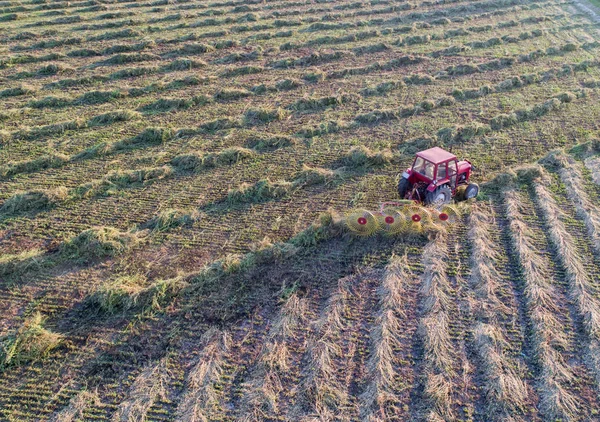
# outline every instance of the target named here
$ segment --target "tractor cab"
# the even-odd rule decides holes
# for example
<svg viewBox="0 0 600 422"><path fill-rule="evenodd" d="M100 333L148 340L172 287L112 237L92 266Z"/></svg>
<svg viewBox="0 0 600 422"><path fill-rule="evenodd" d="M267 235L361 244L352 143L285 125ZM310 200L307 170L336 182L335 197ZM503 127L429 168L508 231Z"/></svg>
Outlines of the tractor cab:
<svg viewBox="0 0 600 422"><path fill-rule="evenodd" d="M468 161L458 161L455 155L437 146L417 153L412 166L403 173L398 186L398 191L402 199L410 199L430 205L441 205L449 203L455 196L460 185L467 185L464 194L466 200L478 195L478 185L468 183L472 170L472 164Z"/></svg>

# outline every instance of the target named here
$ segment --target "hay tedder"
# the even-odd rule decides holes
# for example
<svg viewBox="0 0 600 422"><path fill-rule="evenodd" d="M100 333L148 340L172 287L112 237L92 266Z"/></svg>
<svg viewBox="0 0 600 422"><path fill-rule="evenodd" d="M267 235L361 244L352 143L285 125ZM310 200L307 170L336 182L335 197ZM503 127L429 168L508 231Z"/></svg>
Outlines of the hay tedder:
<svg viewBox="0 0 600 422"><path fill-rule="evenodd" d="M345 217L346 224L351 231L361 235L371 235L378 231L382 231L389 234L398 234L411 231L419 231L429 224L451 224L457 221L460 216L458 208L450 203L454 200L458 201L475 198L478 194L479 188L477 184L469 182L473 166L469 161L458 161L456 156L438 147L434 147L417 153L411 168L407 169L399 178L398 187L399 201L381 203L378 211L357 210L350 213Z"/></svg>

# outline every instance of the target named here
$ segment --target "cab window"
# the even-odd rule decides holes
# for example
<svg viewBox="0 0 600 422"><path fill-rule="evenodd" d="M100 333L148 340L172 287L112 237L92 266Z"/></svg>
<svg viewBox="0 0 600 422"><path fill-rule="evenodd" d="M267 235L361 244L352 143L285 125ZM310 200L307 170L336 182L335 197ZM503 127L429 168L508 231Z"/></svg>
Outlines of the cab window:
<svg viewBox="0 0 600 422"><path fill-rule="evenodd" d="M446 178L447 176L447 167L446 163L444 163L438 165L437 178L437 180L441 180Z"/></svg>
<svg viewBox="0 0 600 422"><path fill-rule="evenodd" d="M435 168L434 164L420 157L417 157L414 164L413 169L415 171L425 176L430 179L433 179L434 169Z"/></svg>

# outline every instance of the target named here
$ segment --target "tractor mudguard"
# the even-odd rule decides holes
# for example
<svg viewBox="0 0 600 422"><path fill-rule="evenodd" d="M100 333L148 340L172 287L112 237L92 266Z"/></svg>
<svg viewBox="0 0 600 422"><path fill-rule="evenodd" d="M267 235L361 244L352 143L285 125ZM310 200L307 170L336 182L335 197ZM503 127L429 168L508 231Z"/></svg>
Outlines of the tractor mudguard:
<svg viewBox="0 0 600 422"><path fill-rule="evenodd" d="M467 172L470 172L472 166L470 162L466 160L463 160L458 162L458 172L459 174Z"/></svg>
<svg viewBox="0 0 600 422"><path fill-rule="evenodd" d="M438 184L430 183L426 189L429 192L433 192L438 186Z"/></svg>

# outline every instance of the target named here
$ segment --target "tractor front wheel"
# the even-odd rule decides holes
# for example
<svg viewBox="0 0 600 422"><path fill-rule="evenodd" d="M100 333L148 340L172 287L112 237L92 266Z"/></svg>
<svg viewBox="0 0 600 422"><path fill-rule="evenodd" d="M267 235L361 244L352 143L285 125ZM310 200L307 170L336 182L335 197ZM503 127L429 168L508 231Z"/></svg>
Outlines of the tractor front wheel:
<svg viewBox="0 0 600 422"><path fill-rule="evenodd" d="M464 198L467 200L477 197L479 190L479 186L475 183L470 183L466 188L464 192Z"/></svg>
<svg viewBox="0 0 600 422"><path fill-rule="evenodd" d="M452 193L450 189L447 185L442 185L444 186L440 186L431 192L427 192L425 204L429 205L440 206L451 203L452 197Z"/></svg>
<svg viewBox="0 0 600 422"><path fill-rule="evenodd" d="M411 184L408 179L405 178L401 176L398 185L398 193L401 199L405 199L406 195L411 189L412 188Z"/></svg>

